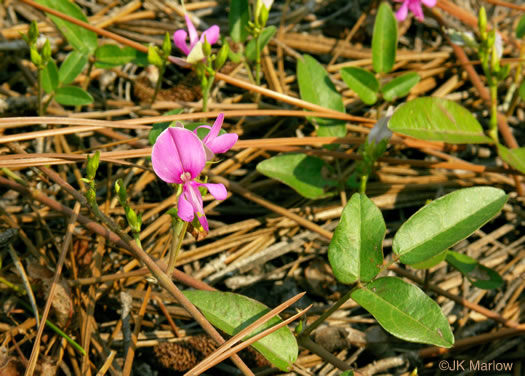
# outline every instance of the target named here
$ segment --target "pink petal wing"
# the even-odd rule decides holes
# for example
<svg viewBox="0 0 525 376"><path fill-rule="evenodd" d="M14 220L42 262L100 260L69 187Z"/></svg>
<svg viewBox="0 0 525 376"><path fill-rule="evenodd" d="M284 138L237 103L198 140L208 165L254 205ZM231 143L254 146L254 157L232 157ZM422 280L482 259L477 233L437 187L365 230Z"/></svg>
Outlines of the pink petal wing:
<svg viewBox="0 0 525 376"><path fill-rule="evenodd" d="M203 44L204 42L204 36L206 36L206 38L207 42L211 45L215 44L218 40L220 35L220 29L218 25L213 25L205 31L203 33L201 36L200 40Z"/></svg>
<svg viewBox="0 0 525 376"><path fill-rule="evenodd" d="M186 43L187 33L185 30L179 29L174 33L173 38L173 39L175 46L179 48L185 55L189 54L190 50Z"/></svg>
<svg viewBox="0 0 525 376"><path fill-rule="evenodd" d="M405 1L398 10L395 15L398 21L402 21L406 19L408 12L408 6L407 1Z"/></svg>
<svg viewBox="0 0 525 376"><path fill-rule="evenodd" d="M238 139L238 135L234 133L227 133L229 134L224 134L213 139L206 143L206 145L214 154L223 153L227 151L236 143Z"/></svg>
<svg viewBox="0 0 525 376"><path fill-rule="evenodd" d="M436 5L437 1L438 0L422 0L422 3L428 7L434 7Z"/></svg>
<svg viewBox="0 0 525 376"><path fill-rule="evenodd" d="M210 141L214 139L219 133L221 129L223 122L224 118L224 114L220 113L217 118L213 125L213 127L211 127L209 132L203 140L203 143L206 144Z"/></svg>
<svg viewBox="0 0 525 376"><path fill-rule="evenodd" d="M159 177L159 178L168 183L183 183L179 176L184 172L178 152L177 148L170 130L174 128L168 128L159 135L152 149L152 164L155 172Z"/></svg>
<svg viewBox="0 0 525 376"><path fill-rule="evenodd" d="M193 212L197 214L197 218L205 230L208 231L208 224L204 212L202 196L198 187L202 184L191 181L185 185L183 191L186 198L187 198L193 209Z"/></svg>
<svg viewBox="0 0 525 376"><path fill-rule="evenodd" d="M413 12L415 16L419 21L423 21L424 20L424 16L420 1L420 0L416 1L411 1L409 4L409 9Z"/></svg>
<svg viewBox="0 0 525 376"><path fill-rule="evenodd" d="M199 184L199 186L203 186L207 188L209 192L215 199L220 200L225 200L227 197L227 191L224 185L219 183L220 184L205 183L207 184Z"/></svg>
<svg viewBox="0 0 525 376"><path fill-rule="evenodd" d="M189 202L185 196L185 192L179 196L177 209L178 213L178 215L183 221L190 222L193 220L194 216L194 211L193 207L190 202Z"/></svg>
<svg viewBox="0 0 525 376"><path fill-rule="evenodd" d="M198 34L189 16L186 13L185 18L186 22L188 31L189 32L190 42L190 50L192 49L195 44L198 40Z"/></svg>

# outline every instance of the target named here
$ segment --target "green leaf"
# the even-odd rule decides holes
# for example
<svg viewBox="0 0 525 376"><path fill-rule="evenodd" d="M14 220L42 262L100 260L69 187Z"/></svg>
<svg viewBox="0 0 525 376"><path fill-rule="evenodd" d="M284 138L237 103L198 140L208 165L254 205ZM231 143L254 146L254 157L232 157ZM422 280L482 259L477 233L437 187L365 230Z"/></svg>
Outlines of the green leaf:
<svg viewBox="0 0 525 376"><path fill-rule="evenodd" d="M248 35L248 28L247 28L249 20L249 4L248 0L231 0L230 4L229 21L229 25L230 35L233 41L237 43L244 43Z"/></svg>
<svg viewBox="0 0 525 376"><path fill-rule="evenodd" d="M409 94L410 90L420 81L420 77L418 73L414 72L410 72L395 78L386 84L381 88L381 91L385 100L389 101L393 101L397 98L403 97Z"/></svg>
<svg viewBox="0 0 525 376"><path fill-rule="evenodd" d="M263 304L247 297L238 294L215 291L193 290L182 292L198 308L211 323L229 335L234 335L271 310ZM295 338L289 328L285 326L256 342L252 346L274 365L283 371L287 371L296 360L298 355L298 346ZM253 331L247 338L281 322L280 317L276 316Z"/></svg>
<svg viewBox="0 0 525 376"><path fill-rule="evenodd" d="M498 145L498 152L501 159L507 163L512 167L517 170L525 174L525 147L509 149L502 145Z"/></svg>
<svg viewBox="0 0 525 376"><path fill-rule="evenodd" d="M522 15L517 26L516 31L516 37L518 38L522 38L525 34L525 15Z"/></svg>
<svg viewBox="0 0 525 376"><path fill-rule="evenodd" d="M59 79L59 75L58 70L56 64L54 60L50 60L46 66L42 71L42 87L46 93L50 93L54 91L58 87Z"/></svg>
<svg viewBox="0 0 525 376"><path fill-rule="evenodd" d="M262 32L260 36L259 46L261 51L269 42L276 32L276 27L272 25L273 26L266 27ZM245 54L246 60L254 62L256 59L256 42L255 38L249 41L246 47Z"/></svg>
<svg viewBox="0 0 525 376"><path fill-rule="evenodd" d="M414 264L411 265L412 268L424 270L422 269L429 269L437 265L443 261L444 261L447 255L447 250L445 250L428 259L424 261Z"/></svg>
<svg viewBox="0 0 525 376"><path fill-rule="evenodd" d="M82 89L78 87L72 86L66 86L57 89L56 92L55 100L59 103L63 105L75 106L80 105L85 105L93 103L93 97L89 93Z"/></svg>
<svg viewBox="0 0 525 376"><path fill-rule="evenodd" d="M47 14L50 18L72 46L73 48L82 52L87 55L92 55L97 46L97 37L96 33L52 15ZM37 0L37 2L48 7L87 23L89 22L78 6L73 2L66 0Z"/></svg>
<svg viewBox="0 0 525 376"><path fill-rule="evenodd" d="M507 196L503 190L491 187L472 187L458 190L441 197L420 209L405 222L395 234L392 246L394 253L400 256L401 262L410 265L425 261L467 237L486 223L500 211L507 200Z"/></svg>
<svg viewBox="0 0 525 376"><path fill-rule="evenodd" d="M355 193L344 208L338 225L329 246L328 254L329 262L338 281L349 284L359 281L366 282L370 281L378 275L383 262L382 244L386 230L386 226L381 212L365 194Z"/></svg>
<svg viewBox="0 0 525 376"><path fill-rule="evenodd" d="M74 80L83 70L88 61L88 57L81 52L76 50L74 50L68 55L62 64L59 70L59 79L61 84L68 84L74 81Z"/></svg>
<svg viewBox="0 0 525 376"><path fill-rule="evenodd" d="M345 109L341 96L336 90L334 85L330 79L328 74L320 63L319 63L312 57L304 54L303 59L299 59L297 63L297 76L301 98L306 101L344 113ZM321 137L329 136L342 137L346 137L346 126L344 121L334 119L312 118L307 119L318 126L317 134Z"/></svg>
<svg viewBox="0 0 525 376"><path fill-rule="evenodd" d="M467 255L452 251L448 251L446 257L446 261L452 266L459 271L476 287L483 289L495 289L501 287L504 282L500 275L495 271L485 266L480 264L474 259Z"/></svg>
<svg viewBox="0 0 525 376"><path fill-rule="evenodd" d="M164 122L154 123L149 133L148 138L150 144L153 145L155 144L156 140L162 131L163 131L169 127L171 122L167 121L169 122ZM184 108L178 108L176 109L170 110L163 114L163 116L174 115L176 115L182 113L183 109Z"/></svg>
<svg viewBox="0 0 525 376"><path fill-rule="evenodd" d="M430 141L441 141L449 143L490 143L493 141L484 134L482 127L472 114L467 109L452 101L440 98L426 97L421 97L403 104L396 110L389 122L389 127L392 131L417 138Z"/></svg>
<svg viewBox="0 0 525 376"><path fill-rule="evenodd" d="M127 46L122 48L116 45L112 44L106 44L101 46L96 49L95 54L96 60L95 67L100 68L106 69L119 66L130 62L134 60L137 56L137 51L133 48Z"/></svg>
<svg viewBox="0 0 525 376"><path fill-rule="evenodd" d="M397 45L397 23L395 17L389 4L385 2L382 2L378 10L374 26L372 41L372 60L374 70L378 73L387 73L391 71L395 61Z"/></svg>
<svg viewBox="0 0 525 376"><path fill-rule="evenodd" d="M315 199L331 196L334 193L327 193L326 190L337 185L335 181L329 180L323 175L323 171L328 168L326 164L322 159L304 154L285 154L270 158L259 163L256 167L257 171L268 177L273 178L287 185L306 198Z"/></svg>
<svg viewBox="0 0 525 376"><path fill-rule="evenodd" d="M454 344L454 338L447 319L440 309L439 305L430 298L420 289L416 286L405 282L397 277L385 277L375 280L364 287L351 292L351 298L372 314L383 328L393 335L406 341L430 344L448 348Z"/></svg>
<svg viewBox="0 0 525 376"><path fill-rule="evenodd" d="M379 90L379 83L373 74L359 67L349 67L341 69L340 73L342 78L348 87L358 94L360 98L365 104L372 105L377 101L377 93Z"/></svg>

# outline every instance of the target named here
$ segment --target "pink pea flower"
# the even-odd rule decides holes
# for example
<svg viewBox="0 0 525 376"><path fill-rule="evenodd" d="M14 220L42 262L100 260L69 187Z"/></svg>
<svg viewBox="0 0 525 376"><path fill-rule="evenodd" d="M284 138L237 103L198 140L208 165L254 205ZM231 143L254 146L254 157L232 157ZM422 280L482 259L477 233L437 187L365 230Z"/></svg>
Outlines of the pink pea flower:
<svg viewBox="0 0 525 376"><path fill-rule="evenodd" d="M220 33L220 29L218 25L213 25L205 31L204 31L199 40L198 34L189 16L186 13L185 18L189 35L189 46L186 41L188 34L184 29L176 30L173 36L174 43L184 54L188 56L188 62L193 63L203 59L204 57L202 50L202 45L204 42L204 37L211 46L218 41ZM191 56L193 59L190 60Z"/></svg>
<svg viewBox="0 0 525 376"><path fill-rule="evenodd" d="M210 230L204 212L202 196L199 187L206 187L211 195L218 200L224 200L227 196L227 191L223 184L206 184L195 181L201 173L206 163L206 154L203 142L192 131L179 127L169 127L158 136L152 152L152 162L154 171L160 179L168 183L182 184L183 188L178 200L178 217L187 222L193 221L195 214L205 231Z"/></svg>
<svg viewBox="0 0 525 376"><path fill-rule="evenodd" d="M223 123L224 118L224 114L220 113L217 118L212 127L208 125L203 125L198 127L193 131L196 133L198 128L206 128L210 129L210 130L206 137L202 140L206 154L206 160L210 160L214 158L215 154L227 152L238 140L238 135L234 133L229 133L218 136L220 131Z"/></svg>
<svg viewBox="0 0 525 376"><path fill-rule="evenodd" d="M399 21L403 21L407 16L409 9L419 21L424 21L424 16L421 4L422 3L428 7L435 7L437 0L393 0L397 2L402 2L402 5L396 13L396 17Z"/></svg>

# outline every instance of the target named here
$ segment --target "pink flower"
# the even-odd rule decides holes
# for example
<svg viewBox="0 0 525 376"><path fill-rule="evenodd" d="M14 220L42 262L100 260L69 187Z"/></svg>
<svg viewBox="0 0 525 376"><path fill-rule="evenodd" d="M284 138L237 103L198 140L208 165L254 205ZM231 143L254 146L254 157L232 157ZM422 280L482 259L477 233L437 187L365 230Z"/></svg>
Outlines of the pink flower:
<svg viewBox="0 0 525 376"><path fill-rule="evenodd" d="M396 17L399 21L403 21L407 16L409 9L419 21L423 21L424 17L422 8L421 3L422 3L428 7L435 7L437 0L394 0L394 1L403 3L399 9L396 13Z"/></svg>
<svg viewBox="0 0 525 376"><path fill-rule="evenodd" d="M189 16L186 13L185 18L189 35L189 40L190 44L188 45L186 41L188 34L185 30L182 29L176 30L173 36L174 43L184 54L188 56L192 55L196 56L195 61L190 61L188 62L193 63L204 58L202 51L202 45L204 42L204 37L211 46L218 41L220 33L220 29L218 25L213 25L205 31L204 31L199 40L198 34ZM198 50L193 51L196 47Z"/></svg>
<svg viewBox="0 0 525 376"><path fill-rule="evenodd" d="M168 183L183 184L182 192L178 200L178 216L183 220L189 222L193 221L195 214L203 228L208 231L208 223L204 212L202 196L199 187L206 187L211 195L218 200L224 200L227 196L227 191L223 184L206 184L195 181L201 173L206 163L206 154L203 142L192 131L179 127L169 127L159 135L153 148L152 155L153 169L160 179Z"/></svg>
<svg viewBox="0 0 525 376"><path fill-rule="evenodd" d="M196 133L198 128L207 128L211 130L209 132L203 140L204 147L206 154L206 160L210 160L214 158L215 154L219 153L223 153L227 151L236 143L238 139L238 135L234 133L229 133L218 136L220 131L223 123L224 118L224 114L220 113L217 118L212 127L205 125L200 126L193 131Z"/></svg>

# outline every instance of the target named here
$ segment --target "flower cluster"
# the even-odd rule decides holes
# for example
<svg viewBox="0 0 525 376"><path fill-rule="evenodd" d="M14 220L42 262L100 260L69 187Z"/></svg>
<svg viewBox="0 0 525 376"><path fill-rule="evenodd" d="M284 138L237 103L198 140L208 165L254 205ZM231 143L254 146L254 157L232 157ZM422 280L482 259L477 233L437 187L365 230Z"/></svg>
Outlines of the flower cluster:
<svg viewBox="0 0 525 376"><path fill-rule="evenodd" d="M205 125L198 127L210 129L207 135L202 141L197 135L197 129L193 131L186 129L180 125L167 128L158 137L152 151L152 160L153 168L158 177L165 182L182 185L182 190L178 200L178 217L187 222L193 221L195 214L205 231L209 229L207 220L204 213L202 195L198 187L205 187L213 197L219 200L224 200L227 196L227 191L223 184L202 183L197 180L205 166L206 162L214 157L216 153L223 153L230 149L238 139L237 135L232 133L219 135L225 114L220 113L212 127Z"/></svg>
<svg viewBox="0 0 525 376"><path fill-rule="evenodd" d="M403 21L407 16L409 9L419 21L423 21L424 17L422 8L421 3L422 3L428 7L435 7L437 0L393 0L397 2L402 2L402 5L396 13L396 17L399 21Z"/></svg>
<svg viewBox="0 0 525 376"><path fill-rule="evenodd" d="M185 18L188 31L182 29L176 30L173 36L174 43L187 57L187 61L192 64L202 60L206 57L203 50L203 46L206 41L210 45L212 45L218 41L220 34L220 29L218 25L213 25L205 31L204 31L199 39L197 31L189 16L186 13ZM189 46L186 42L188 35L189 32Z"/></svg>

